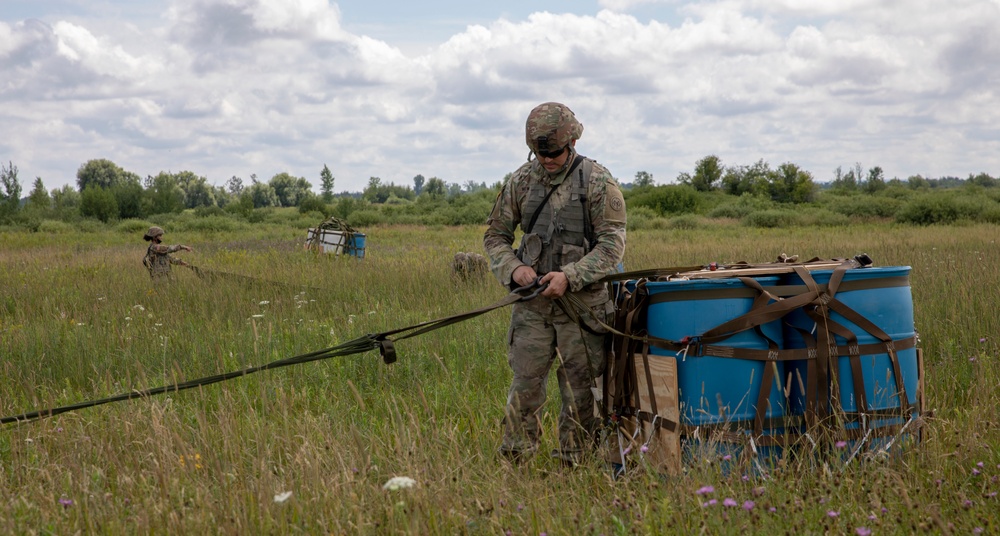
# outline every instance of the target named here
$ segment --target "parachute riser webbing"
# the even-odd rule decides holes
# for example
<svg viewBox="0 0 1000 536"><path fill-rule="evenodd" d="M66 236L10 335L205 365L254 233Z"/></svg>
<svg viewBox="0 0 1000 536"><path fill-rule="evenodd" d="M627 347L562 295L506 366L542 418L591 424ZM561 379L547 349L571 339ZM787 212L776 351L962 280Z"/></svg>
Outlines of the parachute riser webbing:
<svg viewBox="0 0 1000 536"><path fill-rule="evenodd" d="M536 281L530 285L516 289L500 300L488 306L466 312L389 331L366 335L329 348L274 361L261 365L169 385L123 393L105 398L92 400L69 405L29 412L18 415L0 418L0 425L30 422L72 411L110 403L129 400L185 390L246 376L257 372L336 357L358 354L378 349L385 363L390 364L397 360L393 341L406 339L473 318L494 310L508 306L516 302L534 298L540 291Z"/></svg>

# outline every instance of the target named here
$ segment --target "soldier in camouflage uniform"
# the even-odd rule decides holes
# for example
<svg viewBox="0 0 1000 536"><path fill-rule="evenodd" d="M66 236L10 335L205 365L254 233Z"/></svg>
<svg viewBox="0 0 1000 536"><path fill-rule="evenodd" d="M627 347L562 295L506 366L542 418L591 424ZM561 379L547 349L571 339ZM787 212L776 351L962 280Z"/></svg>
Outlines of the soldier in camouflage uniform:
<svg viewBox="0 0 1000 536"><path fill-rule="evenodd" d="M484 242L493 273L503 285L513 289L536 281L547 286L538 298L513 305L508 345L513 378L506 405L501 455L520 461L537 451L540 434L539 414L546 397L546 383L551 366L558 359L557 376L562 405L559 417L559 449L552 455L574 464L592 443L599 421L595 414L592 388L605 366L605 336L600 329L584 330L560 308L556 300L569 291L593 309L600 319L610 319L614 309L605 285L595 282L615 271L624 254L626 230L626 207L617 182L605 167L576 153L575 144L584 129L569 108L559 103L546 103L534 108L526 121L526 141L531 151L527 160L503 186L488 221ZM519 224L525 233L517 250L512 247Z"/></svg>
<svg viewBox="0 0 1000 536"><path fill-rule="evenodd" d="M171 264L175 264L185 266L191 266L183 260L174 258L171 253L183 250L188 252L193 251L191 247L184 245L174 245L168 246L161 244L162 238L164 231L161 227L153 226L148 230L144 236L144 240L150 243L143 261L149 272L152 279L168 278L171 274Z"/></svg>

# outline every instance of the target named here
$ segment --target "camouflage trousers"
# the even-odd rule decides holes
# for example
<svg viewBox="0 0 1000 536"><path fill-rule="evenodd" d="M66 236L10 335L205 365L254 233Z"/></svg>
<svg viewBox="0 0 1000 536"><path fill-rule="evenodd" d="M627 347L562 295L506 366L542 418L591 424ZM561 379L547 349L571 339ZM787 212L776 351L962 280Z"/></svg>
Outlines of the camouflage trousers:
<svg viewBox="0 0 1000 536"><path fill-rule="evenodd" d="M605 335L603 329L591 327L596 333L590 333L572 319L551 300L540 297L531 301L513 305L508 339L509 347L508 362L514 374L505 409L504 430L501 451L506 453L529 454L537 449L541 433L540 411L546 399L546 386L551 368L555 364L561 400L561 410L558 419L560 453L565 456L576 456L593 446L593 436L599 424L594 405L594 393L595 379L605 371ZM605 292L587 303L599 303L593 308L598 317L606 322L613 310Z"/></svg>

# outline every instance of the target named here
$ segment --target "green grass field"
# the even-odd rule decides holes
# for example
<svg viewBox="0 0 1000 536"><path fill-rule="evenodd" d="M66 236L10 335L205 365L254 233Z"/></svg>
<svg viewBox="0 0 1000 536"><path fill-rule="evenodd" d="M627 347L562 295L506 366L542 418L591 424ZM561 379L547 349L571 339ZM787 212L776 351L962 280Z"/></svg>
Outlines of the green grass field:
<svg viewBox="0 0 1000 536"><path fill-rule="evenodd" d="M385 366L376 351L304 364L177 393L90 408L0 429L0 533L448 534L624 534L703 533L829 534L994 533L1000 530L1000 324L995 305L1000 297L1000 233L994 225L913 227L867 224L841 228L757 229L726 225L694 231L650 230L630 232L625 262L627 270L732 261L769 262L782 253L829 258L868 253L879 266L910 265L916 324L925 353L928 420L923 442L893 459L846 464L838 460L788 464L764 480L702 464L670 479L640 470L614 482L599 459L568 470L543 455L514 468L496 458L502 408L510 378L505 343L509 311L501 310L397 344L398 362ZM210 284L175 266L175 282L153 285L140 262L147 244L129 226L80 232L0 234L0 413L5 416L218 374L333 346L354 338L482 307L506 295L491 276L464 282L451 276L449 262L456 251L481 252L482 227L378 227L366 229L368 248L365 260L311 254L302 249L305 228L270 224L220 231L167 231L166 242L191 244L196 251L177 255L205 269L261 279L220 278ZM551 384L542 453L555 446L556 387ZM395 475L413 478L416 487L391 491L382 486Z"/></svg>

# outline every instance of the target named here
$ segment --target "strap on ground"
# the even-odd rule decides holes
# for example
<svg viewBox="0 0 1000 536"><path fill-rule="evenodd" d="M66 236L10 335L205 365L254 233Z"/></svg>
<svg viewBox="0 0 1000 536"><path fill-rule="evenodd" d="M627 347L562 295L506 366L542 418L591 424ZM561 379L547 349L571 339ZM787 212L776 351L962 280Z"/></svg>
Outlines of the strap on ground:
<svg viewBox="0 0 1000 536"><path fill-rule="evenodd" d="M65 406L33 411L0 419L0 425L30 422L72 411L110 403L180 391L246 376L257 372L336 357L359 354L378 348L385 364L396 362L396 355L393 341L409 338L470 319L517 302L534 298L540 290L536 283L516 289L502 299L488 306L463 313L389 331L362 336L336 346L275 361L266 364L165 386L128 392L105 398L87 401Z"/></svg>

